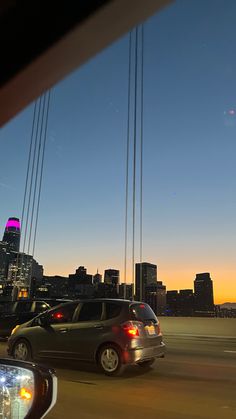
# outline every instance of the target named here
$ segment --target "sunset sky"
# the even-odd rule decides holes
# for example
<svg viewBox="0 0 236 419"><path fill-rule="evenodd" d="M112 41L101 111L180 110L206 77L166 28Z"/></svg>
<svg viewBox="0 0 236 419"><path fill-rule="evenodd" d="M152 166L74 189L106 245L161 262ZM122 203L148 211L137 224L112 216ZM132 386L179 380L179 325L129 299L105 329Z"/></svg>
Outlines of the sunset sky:
<svg viewBox="0 0 236 419"><path fill-rule="evenodd" d="M143 260L158 265L158 279L163 281L168 289L192 288L196 273L209 271L214 282L215 302L236 301L236 51L235 0L206 0L202 2L191 0L179 0L148 20L144 26L144 153L143 204ZM120 269L123 280L124 250L125 177L128 68L128 36L125 36L53 88L50 111L44 177L35 258L44 266L46 275L73 273L79 265L85 265L92 274L110 267ZM0 240L8 217L21 215L33 110L31 105L0 131ZM128 270L131 281L131 204L129 210L129 237ZM139 262L139 240L137 228L136 261Z"/></svg>

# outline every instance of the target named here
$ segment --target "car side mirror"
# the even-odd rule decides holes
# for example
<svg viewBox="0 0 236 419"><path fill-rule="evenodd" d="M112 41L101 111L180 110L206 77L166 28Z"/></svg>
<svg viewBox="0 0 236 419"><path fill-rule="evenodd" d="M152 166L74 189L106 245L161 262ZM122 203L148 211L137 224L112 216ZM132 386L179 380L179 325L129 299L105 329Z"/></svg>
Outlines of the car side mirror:
<svg viewBox="0 0 236 419"><path fill-rule="evenodd" d="M0 417L10 419L18 418L19 419L39 419L45 416L52 408L55 405L57 397L57 379L53 370L32 363L7 359L0 359Z"/></svg>
<svg viewBox="0 0 236 419"><path fill-rule="evenodd" d="M38 318L38 322L39 326L44 327L45 327L49 326L50 322L49 321L49 317L47 313L45 313Z"/></svg>

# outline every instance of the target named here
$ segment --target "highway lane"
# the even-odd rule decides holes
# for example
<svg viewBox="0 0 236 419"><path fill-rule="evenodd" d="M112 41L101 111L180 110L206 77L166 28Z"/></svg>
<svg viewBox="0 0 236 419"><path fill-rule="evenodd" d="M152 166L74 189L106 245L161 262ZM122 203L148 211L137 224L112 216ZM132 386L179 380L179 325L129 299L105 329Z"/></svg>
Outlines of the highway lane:
<svg viewBox="0 0 236 419"><path fill-rule="evenodd" d="M217 339L202 339L168 336L166 340L168 347L167 357L158 361L153 368L146 372L139 367L129 367L124 375L119 378L111 378L98 373L95 367L91 365L64 363L50 363L56 368L59 382L58 402L52 412L47 415L48 419L83 418L87 419L96 418L100 419L141 418L147 417L151 419L157 418L164 419L231 419L236 418L236 346L233 338L230 342ZM1 343L0 348L1 357L5 355L5 344Z"/></svg>
<svg viewBox="0 0 236 419"><path fill-rule="evenodd" d="M204 358L208 356L212 358L221 358L227 361L229 357L225 355L230 353L233 358L236 356L236 337L226 338L214 338L206 336L167 335L164 340L167 346L167 350L169 354L179 354L194 355L198 357Z"/></svg>

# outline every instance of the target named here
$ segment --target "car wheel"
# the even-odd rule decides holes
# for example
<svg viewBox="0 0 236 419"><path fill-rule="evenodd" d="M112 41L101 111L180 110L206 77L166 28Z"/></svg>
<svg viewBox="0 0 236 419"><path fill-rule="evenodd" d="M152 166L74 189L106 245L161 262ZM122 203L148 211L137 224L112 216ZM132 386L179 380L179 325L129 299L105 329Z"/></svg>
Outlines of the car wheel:
<svg viewBox="0 0 236 419"><path fill-rule="evenodd" d="M102 347L99 352L98 361L100 369L107 375L111 376L120 375L121 375L124 370L125 366L122 362L122 358L121 351L116 345L111 344L107 344Z"/></svg>
<svg viewBox="0 0 236 419"><path fill-rule="evenodd" d="M15 344L13 348L13 358L19 360L26 361L30 361L32 358L32 353L30 345L25 339L19 339Z"/></svg>
<svg viewBox="0 0 236 419"><path fill-rule="evenodd" d="M155 362L155 358L154 358L144 361L139 362L138 365L143 368L147 368L151 367L154 363Z"/></svg>

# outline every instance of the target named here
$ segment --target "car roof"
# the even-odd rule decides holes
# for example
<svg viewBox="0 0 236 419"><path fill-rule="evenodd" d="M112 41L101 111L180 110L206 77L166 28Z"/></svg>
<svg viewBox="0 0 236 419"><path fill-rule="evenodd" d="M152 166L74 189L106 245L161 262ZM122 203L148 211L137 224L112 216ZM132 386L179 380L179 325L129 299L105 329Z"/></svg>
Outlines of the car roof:
<svg viewBox="0 0 236 419"><path fill-rule="evenodd" d="M139 301L123 299L105 298L95 298L91 299L80 299L72 300L71 302L83 303L90 302L107 302L120 303L129 305L130 304L143 304L147 305L147 303Z"/></svg>
<svg viewBox="0 0 236 419"><path fill-rule="evenodd" d="M120 299L108 298L96 298L92 299L83 299L73 300L76 301L79 303L94 302L111 302L118 303L129 304L132 302L129 300Z"/></svg>
<svg viewBox="0 0 236 419"><path fill-rule="evenodd" d="M80 304L81 303L86 303L105 302L118 303L123 305L128 306L132 304L143 304L147 305L147 303L138 301L130 300L119 299L105 298L97 298L93 299L78 299L60 303L57 305L53 307L51 307L49 311L54 310L62 306L67 306L74 303Z"/></svg>

